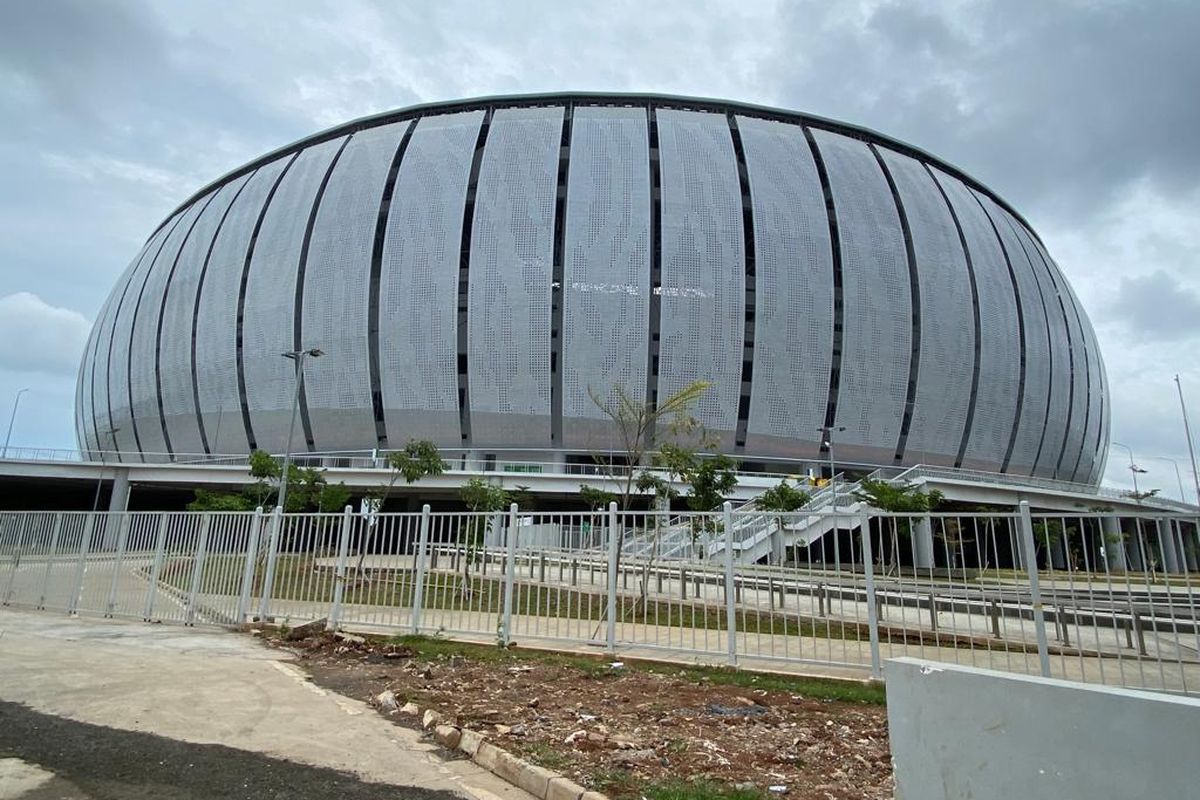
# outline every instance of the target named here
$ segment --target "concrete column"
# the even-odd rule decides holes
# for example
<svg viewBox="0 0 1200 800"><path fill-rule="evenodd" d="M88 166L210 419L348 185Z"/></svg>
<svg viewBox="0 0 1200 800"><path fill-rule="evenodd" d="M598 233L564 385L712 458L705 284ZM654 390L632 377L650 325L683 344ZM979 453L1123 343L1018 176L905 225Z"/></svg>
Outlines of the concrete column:
<svg viewBox="0 0 1200 800"><path fill-rule="evenodd" d="M1058 540L1050 546L1048 555L1050 562L1055 570L1065 570L1067 565L1066 558L1066 552L1067 544L1066 540L1067 532L1063 530Z"/></svg>
<svg viewBox="0 0 1200 800"><path fill-rule="evenodd" d="M130 493L129 472L128 468L117 467L115 472L108 511L111 513L127 511Z"/></svg>
<svg viewBox="0 0 1200 800"><path fill-rule="evenodd" d="M770 535L771 555L771 563L778 565L784 563L785 557L784 536L777 522L772 522Z"/></svg>
<svg viewBox="0 0 1200 800"><path fill-rule="evenodd" d="M1159 544L1162 555L1164 570L1170 573L1178 573L1183 571L1181 567L1181 560L1178 548L1178 543L1175 536L1172 521L1168 519L1156 520Z"/></svg>
<svg viewBox="0 0 1200 800"><path fill-rule="evenodd" d="M912 523L912 544L914 567L919 568L932 568L934 564L934 551L931 519L927 515Z"/></svg>
<svg viewBox="0 0 1200 800"><path fill-rule="evenodd" d="M1104 516L1101 520L1101 528L1104 539L1104 545L1107 562L1110 568L1119 571L1124 571L1127 567L1125 544L1119 521L1116 517Z"/></svg>
<svg viewBox="0 0 1200 800"><path fill-rule="evenodd" d="M1198 540L1197 529L1194 524L1180 522L1177 526L1182 549L1187 569L1194 572L1200 569L1200 555L1198 551L1200 544Z"/></svg>

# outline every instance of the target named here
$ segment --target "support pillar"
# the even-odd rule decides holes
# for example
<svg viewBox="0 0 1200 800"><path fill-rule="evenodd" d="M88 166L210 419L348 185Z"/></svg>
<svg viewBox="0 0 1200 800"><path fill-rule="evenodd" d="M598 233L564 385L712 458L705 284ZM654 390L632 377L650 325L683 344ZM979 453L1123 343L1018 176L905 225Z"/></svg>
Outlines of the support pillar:
<svg viewBox="0 0 1200 800"><path fill-rule="evenodd" d="M917 520L912 524L912 546L914 567L918 569L928 569L934 567L934 550L931 519L927 515Z"/></svg>
<svg viewBox="0 0 1200 800"><path fill-rule="evenodd" d="M111 513L127 511L130 494L129 471L128 467L116 467L108 510Z"/></svg>
<svg viewBox="0 0 1200 800"><path fill-rule="evenodd" d="M1105 556L1110 569L1123 572L1127 569L1125 542L1119 519L1113 516L1103 516L1101 520L1101 529L1104 540Z"/></svg>
<svg viewBox="0 0 1200 800"><path fill-rule="evenodd" d="M1165 571L1171 573L1179 573L1183 571L1181 564L1182 560L1179 552L1177 539L1175 535L1174 526L1170 519L1156 519L1158 536Z"/></svg>

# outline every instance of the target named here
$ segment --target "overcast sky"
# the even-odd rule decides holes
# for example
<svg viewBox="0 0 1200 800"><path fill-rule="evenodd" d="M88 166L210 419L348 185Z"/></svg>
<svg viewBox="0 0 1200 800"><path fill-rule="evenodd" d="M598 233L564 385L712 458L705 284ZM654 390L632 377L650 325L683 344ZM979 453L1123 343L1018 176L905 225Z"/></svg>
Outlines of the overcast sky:
<svg viewBox="0 0 1200 800"><path fill-rule="evenodd" d="M75 369L93 318L117 277L158 221L200 186L257 155L349 118L421 102L492 94L568 90L661 92L715 97L787 107L862 124L922 147L974 175L1014 205L1038 231L1083 300L1100 337L1113 393L1113 439L1133 447L1147 483L1178 495L1172 457L1192 485L1173 376L1176 372L1200 416L1200 274L1200 102L1200 2L1054 2L1050 0L994 0L990 2L702 2L498 3L489 12L473 3L269 2L120 2L9 0L0 19L0 365L0 425L6 425L16 390L25 387L12 444L72 448ZM1105 481L1128 485L1128 457L1114 447Z"/></svg>

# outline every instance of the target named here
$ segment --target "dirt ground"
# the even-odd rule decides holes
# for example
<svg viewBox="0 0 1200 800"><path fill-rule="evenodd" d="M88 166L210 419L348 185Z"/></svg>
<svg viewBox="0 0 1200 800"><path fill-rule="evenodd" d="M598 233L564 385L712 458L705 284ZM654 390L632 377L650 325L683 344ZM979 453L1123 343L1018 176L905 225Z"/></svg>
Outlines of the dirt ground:
<svg viewBox="0 0 1200 800"><path fill-rule="evenodd" d="M638 798L674 782L699 780L742 797L781 796L803 800L889 799L893 791L885 708L879 704L823 699L839 689L799 679L644 663L615 664L607 659L461 645L434 640L346 642L327 634L300 641L271 640L275 646L292 649L318 685L374 704L376 696L390 689L402 706L407 700L439 711L451 722L481 731L500 746L616 798ZM389 716L398 724L419 728L419 720L393 710Z"/></svg>

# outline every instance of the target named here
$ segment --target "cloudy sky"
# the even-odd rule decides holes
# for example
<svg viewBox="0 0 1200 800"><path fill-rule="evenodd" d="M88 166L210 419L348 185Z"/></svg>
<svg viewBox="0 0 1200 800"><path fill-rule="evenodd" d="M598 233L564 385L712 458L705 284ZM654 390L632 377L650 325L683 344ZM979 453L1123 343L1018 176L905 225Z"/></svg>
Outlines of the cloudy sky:
<svg viewBox="0 0 1200 800"><path fill-rule="evenodd" d="M934 152L994 188L1032 222L1076 288L1098 330L1112 383L1114 439L1133 448L1149 483L1176 497L1175 459L1191 484L1173 374L1200 414L1200 225L1200 51L1200 2L1021 0L921 2L702 2L496 3L490 10L473 3L269 2L120 2L10 0L0 25L0 376L0 425L6 425L16 391L27 386L13 434L13 445L74 447L72 411L76 366L93 318L118 275L156 224L180 201L216 176L268 150L349 118L420 102L493 94L565 90L649 91L727 98L803 110L869 126ZM1114 447L1106 480L1115 486L1129 483L1128 456Z"/></svg>

